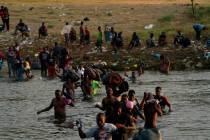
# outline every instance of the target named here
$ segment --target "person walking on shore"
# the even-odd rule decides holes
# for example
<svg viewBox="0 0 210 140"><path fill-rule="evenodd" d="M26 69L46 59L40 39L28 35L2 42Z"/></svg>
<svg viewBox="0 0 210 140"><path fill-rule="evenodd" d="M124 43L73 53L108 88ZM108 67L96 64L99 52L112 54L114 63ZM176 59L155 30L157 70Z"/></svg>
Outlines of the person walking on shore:
<svg viewBox="0 0 210 140"><path fill-rule="evenodd" d="M85 28L84 34L85 32L84 37L84 41L85 47L88 46L89 46L90 42L90 32L87 26Z"/></svg>
<svg viewBox="0 0 210 140"><path fill-rule="evenodd" d="M102 53L102 46L103 40L101 28L99 25L98 30L98 34L96 43L97 51Z"/></svg>
<svg viewBox="0 0 210 140"><path fill-rule="evenodd" d="M82 20L80 27L80 46L82 46L83 48L84 42L84 36L85 34L83 25L84 23Z"/></svg>
<svg viewBox="0 0 210 140"><path fill-rule="evenodd" d="M4 7L3 12L4 15L3 16L4 19L3 19L5 27L4 28L5 31L9 31L10 28L9 23L9 11L7 7ZM6 29L5 30L5 28L6 28Z"/></svg>

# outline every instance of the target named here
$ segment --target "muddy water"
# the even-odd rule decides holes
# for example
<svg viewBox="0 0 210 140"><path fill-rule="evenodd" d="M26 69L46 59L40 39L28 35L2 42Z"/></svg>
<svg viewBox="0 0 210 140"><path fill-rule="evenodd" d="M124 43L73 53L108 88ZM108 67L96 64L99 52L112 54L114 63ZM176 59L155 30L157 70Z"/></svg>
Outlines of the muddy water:
<svg viewBox="0 0 210 140"><path fill-rule="evenodd" d="M163 86L163 94L169 96L174 112L166 116L159 118L158 122L158 126L163 134L165 140L209 140L210 138L210 72L173 72L169 75L162 75L157 72L147 72L134 84L130 84L131 88L136 90L138 96L140 100L144 91L154 92L154 88L157 86ZM51 100L54 96L54 90L61 88L62 83L58 79L49 81L43 80L39 76L35 76L31 81L18 83L9 82L7 79L1 78L0 82L0 139L5 140L21 140L25 139L50 140L54 139L61 140L80 140L76 128L70 129L56 126L53 122L53 110L37 115L35 114L38 110L48 106ZM81 118L84 123L84 129L88 129L95 124L95 115L100 111L93 107L95 102L101 101L104 95L104 89L101 89L101 93L95 98L93 102L81 102L81 92L78 88L76 94L76 107L73 108L69 107L66 108L67 114L67 121L66 125L73 123L76 119ZM35 71L35 75L39 75L39 72Z"/></svg>

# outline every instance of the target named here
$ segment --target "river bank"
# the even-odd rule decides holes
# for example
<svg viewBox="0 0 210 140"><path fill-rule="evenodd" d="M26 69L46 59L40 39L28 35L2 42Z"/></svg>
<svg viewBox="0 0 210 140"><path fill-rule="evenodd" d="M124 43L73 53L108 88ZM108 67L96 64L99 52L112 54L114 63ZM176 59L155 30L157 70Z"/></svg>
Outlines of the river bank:
<svg viewBox="0 0 210 140"><path fill-rule="evenodd" d="M112 51L111 47L107 47L104 44L103 52L99 54L95 48L94 41L87 47L80 47L78 43L73 44L68 47L68 50L72 56L74 60L74 64L76 65L88 63L91 64L95 64L99 62L106 62L106 67L118 71L122 71L126 69L129 70L136 70L139 63L142 62L145 64L145 70L159 70L159 60L158 55L162 54L170 59L171 63L171 67L170 70L180 71L181 70L206 70L210 69L210 61L204 57L204 48L201 44L193 45L187 48L176 47L172 47L172 44L168 44L168 46L164 47L147 48L144 46L133 48L130 52L127 48L127 43L125 43L124 48L120 49L118 53L116 54ZM1 43L0 44L2 51L6 53L8 46L12 46L15 42L19 43L21 56L25 57L30 56L32 60L38 59L35 56L41 51L43 47L48 47L49 49L53 47L55 41L61 42L62 45L63 40L62 36L50 36L45 39L39 39L35 37L31 37L26 39L19 38L18 36L9 35L12 33L1 33L0 36Z"/></svg>

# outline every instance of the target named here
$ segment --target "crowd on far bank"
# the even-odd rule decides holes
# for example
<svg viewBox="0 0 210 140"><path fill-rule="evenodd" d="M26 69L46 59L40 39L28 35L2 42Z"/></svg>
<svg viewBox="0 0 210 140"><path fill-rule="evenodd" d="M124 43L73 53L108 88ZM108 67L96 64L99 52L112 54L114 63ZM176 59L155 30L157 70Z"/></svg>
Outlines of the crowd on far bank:
<svg viewBox="0 0 210 140"><path fill-rule="evenodd" d="M141 38L137 32L133 32L131 39L126 48L125 44L122 31L119 32L114 29L116 28L106 25L105 24L104 32L101 26L97 26L98 33L97 31L96 39L92 41L91 35L92 33L86 23L87 18L80 22L79 33L77 33L76 27L73 23L66 22L61 31L64 39L64 43L65 43L63 47L68 48L77 41L78 41L81 48L91 46L95 46L98 53L102 53L106 49L114 51L114 59L118 60L119 54L119 49L125 48L130 52L133 48L143 46L143 42ZM18 67L18 64L14 64L14 62L20 62L17 60L24 60L25 65L28 65L29 60L29 56L20 56L21 47L17 43L13 45L15 46L10 46L6 53L1 50L0 61L0 69L3 66L4 58L8 61L9 73L10 78L11 72L14 73L13 69ZM154 36L154 33L150 32L148 38L145 43L147 48L162 47L172 45L167 41L167 32L161 32L157 41ZM181 30L177 30L174 40L172 44L173 47L181 46L181 47L185 48L191 45L191 39L185 35ZM9 10L6 6L1 6L0 11L0 15L2 20L2 24L0 24L0 29L3 33L11 30L9 21L10 17ZM30 36L30 28L21 18L17 24L16 24L13 35L20 35L24 38ZM162 68L160 68L162 72L168 73L170 65L170 61L169 58L160 54L152 54L160 60L163 64ZM197 41L201 41L201 35L203 31L209 29L204 25L199 23L195 23L192 27L195 32L195 37ZM47 26L45 22L42 22L40 26L37 30L38 30L38 35L39 39L45 38L49 35ZM47 49L46 45L39 53L43 51L44 53L46 49L51 57L51 47ZM205 47L208 49L210 48L210 37L206 41ZM45 67L42 59L40 59L41 65L41 70ZM61 58L68 59L65 54ZM46 65L50 66L50 62L47 62ZM18 75L19 71L15 71L16 75ZM51 60L49 56L46 61ZM57 58L53 58L53 62ZM21 77L16 79L22 79ZM26 77L31 77L30 75ZM10 59L13 58L13 60Z"/></svg>
<svg viewBox="0 0 210 140"><path fill-rule="evenodd" d="M112 45L112 49L116 51L116 50L121 48L125 46L123 37L123 33L122 31L118 32L113 29L115 28L110 26L106 25L105 24L104 32L102 31L102 27L100 26L97 27L98 32L94 46L95 45L99 51L100 53L102 50L102 46L108 46ZM79 39L80 45L83 46L88 46L91 42L91 33L93 33L89 30L88 25L84 25L86 24L84 23L90 19L86 18L81 21L81 23L79 29L79 34L78 36L73 21L72 23L66 22L61 32L64 36L65 47ZM187 47L191 45L191 39L187 36L180 30L177 30L177 32L172 43L169 43L167 39L167 33L165 32L161 32L157 40L156 41L154 36L155 36L153 32L150 32L145 44L148 48L157 47L162 47L173 44L171 45L175 47L179 46L186 47ZM1 6L0 9L0 16L2 20L2 24L0 24L0 32L5 32L10 30L10 18L9 9L5 6ZM30 28L21 18L15 27L14 34L15 35L19 32L21 33L22 37L26 37L30 36ZM141 38L138 34L137 32L133 32L131 39L127 47L128 50L130 50L134 47L140 46L144 44ZM207 26L204 25L199 23L192 24L192 28L195 32L195 37L197 41L201 41L201 35L204 30L208 30ZM39 28L37 29L39 38L48 36L48 31L47 26L45 22L42 22ZM207 37L205 45L209 48L210 46L210 37Z"/></svg>

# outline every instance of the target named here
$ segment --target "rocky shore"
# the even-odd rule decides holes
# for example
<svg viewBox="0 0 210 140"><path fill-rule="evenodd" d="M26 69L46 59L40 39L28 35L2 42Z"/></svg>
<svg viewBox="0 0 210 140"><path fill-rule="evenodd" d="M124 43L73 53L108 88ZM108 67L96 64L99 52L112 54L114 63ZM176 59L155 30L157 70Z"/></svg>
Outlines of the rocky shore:
<svg viewBox="0 0 210 140"><path fill-rule="evenodd" d="M159 60L158 55L162 54L168 57L171 62L171 66L170 70L174 70L178 71L183 70L205 70L210 69L210 61L204 55L204 49L201 44L193 45L187 48L183 48L179 47L175 48L169 45L167 47L145 48L144 46L135 48L128 52L126 45L120 50L117 54L113 53L110 47L104 47L104 53L97 53L93 42L89 47L81 47L76 43L68 47L69 51L73 57L75 65L82 64L86 63L93 64L100 62L104 62L108 65L105 66L114 70L121 71L126 70L124 69L131 70L135 70L140 62L144 62L146 70L159 70ZM9 33L0 33L0 51L6 52L7 48L15 44L16 41L19 45L21 50L20 52L23 57L30 56L32 60L36 59L35 55L40 51L42 47L46 47L50 48L53 47L55 41L62 42L63 39L62 36L56 35L58 36L51 36L47 38L43 39L39 39L35 37L27 38L22 39L20 36L14 36Z"/></svg>

